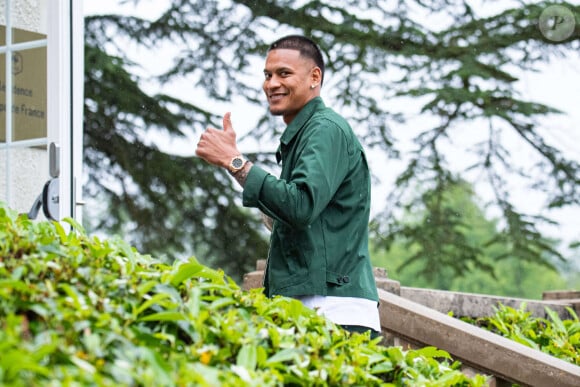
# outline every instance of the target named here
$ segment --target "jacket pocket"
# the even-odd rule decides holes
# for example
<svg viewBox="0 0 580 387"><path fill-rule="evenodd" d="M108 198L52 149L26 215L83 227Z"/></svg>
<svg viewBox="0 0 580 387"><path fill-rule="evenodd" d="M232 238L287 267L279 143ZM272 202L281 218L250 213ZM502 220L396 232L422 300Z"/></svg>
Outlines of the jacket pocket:
<svg viewBox="0 0 580 387"><path fill-rule="evenodd" d="M296 285L308 280L308 265L305 258L303 249L301 247L296 236L291 230L281 227L278 231L278 240L280 248L280 252L276 259L271 261L271 279L276 284L276 288L282 289Z"/></svg>

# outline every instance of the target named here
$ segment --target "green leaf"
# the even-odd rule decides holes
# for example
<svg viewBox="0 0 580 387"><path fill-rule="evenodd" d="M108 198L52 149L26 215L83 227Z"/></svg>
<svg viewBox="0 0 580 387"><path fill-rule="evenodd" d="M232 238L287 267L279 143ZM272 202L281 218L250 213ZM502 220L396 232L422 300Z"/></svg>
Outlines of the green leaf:
<svg viewBox="0 0 580 387"><path fill-rule="evenodd" d="M177 321L188 320L182 313L173 311L167 311L155 313L139 318L139 321Z"/></svg>
<svg viewBox="0 0 580 387"><path fill-rule="evenodd" d="M29 290L28 286L23 282L18 280L8 279L0 279L0 291L4 290L2 289L13 291L11 290L15 290L26 293L30 291Z"/></svg>
<svg viewBox="0 0 580 387"><path fill-rule="evenodd" d="M170 280L171 284L176 287L181 284L185 280L193 277L198 276L202 273L207 270L205 267L196 261L185 263L180 264L177 271Z"/></svg>
<svg viewBox="0 0 580 387"><path fill-rule="evenodd" d="M86 372L92 375L96 373L96 369L93 365L86 361L76 356L70 356L70 361L85 372Z"/></svg>
<svg viewBox="0 0 580 387"><path fill-rule="evenodd" d="M445 351L432 346L428 346L416 350L415 353L430 358L440 358L451 359L451 357L449 353Z"/></svg>
<svg viewBox="0 0 580 387"><path fill-rule="evenodd" d="M28 371L45 376L49 376L51 372L49 368L41 365L36 362L31 354L20 350L11 350L2 354L0 362L1 366L0 368L6 370L8 380L15 379L22 371Z"/></svg>
<svg viewBox="0 0 580 387"><path fill-rule="evenodd" d="M135 311L134 314L137 317L144 311L154 305L159 305L168 306L168 305L172 307L175 306L171 301L164 301L172 297L168 294L164 293L156 294L146 301L141 304Z"/></svg>
<svg viewBox="0 0 580 387"><path fill-rule="evenodd" d="M237 301L231 298L227 297L223 297L216 300L211 303L209 307L210 310L218 310L230 305L236 305Z"/></svg>
<svg viewBox="0 0 580 387"><path fill-rule="evenodd" d="M244 367L249 370L255 370L257 363L257 349L256 345L251 344L247 344L242 346L236 358L236 364L240 366Z"/></svg>
<svg viewBox="0 0 580 387"><path fill-rule="evenodd" d="M86 303L83 296L79 294L77 290L69 285L70 284L62 283L57 286L58 289L60 289L64 290L65 294L70 297L75 308L78 310L82 309L86 304Z"/></svg>
<svg viewBox="0 0 580 387"><path fill-rule="evenodd" d="M58 222L53 222L53 225L56 232L59 237L61 242L65 242L67 240L67 236L65 231L62 225Z"/></svg>
<svg viewBox="0 0 580 387"><path fill-rule="evenodd" d="M73 229L78 231L81 235L86 235L86 231L84 227L74 219L69 217L66 217L61 220L66 223L67 223L72 226Z"/></svg>
<svg viewBox="0 0 580 387"><path fill-rule="evenodd" d="M553 325L555 326L556 332L557 333L562 334L560 335L568 336L568 332L565 326L562 321L559 317L558 314L548 307L546 307L545 310L551 320Z"/></svg>
<svg viewBox="0 0 580 387"><path fill-rule="evenodd" d="M270 365L275 363L292 362L299 362L299 351L293 348L287 348L281 350L277 352L266 361L266 364Z"/></svg>
<svg viewBox="0 0 580 387"><path fill-rule="evenodd" d="M153 288L159 284L158 281L152 280L143 283L138 286L137 290L139 295L142 296L146 294L152 290Z"/></svg>

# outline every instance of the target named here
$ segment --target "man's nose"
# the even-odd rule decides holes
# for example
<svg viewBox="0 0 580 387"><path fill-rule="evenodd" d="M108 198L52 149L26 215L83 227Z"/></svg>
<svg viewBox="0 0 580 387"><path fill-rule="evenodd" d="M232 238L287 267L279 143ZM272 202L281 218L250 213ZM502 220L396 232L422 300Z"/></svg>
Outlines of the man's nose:
<svg viewBox="0 0 580 387"><path fill-rule="evenodd" d="M279 79L276 75L272 75L266 82L266 87L269 88L275 88L279 86L280 84Z"/></svg>

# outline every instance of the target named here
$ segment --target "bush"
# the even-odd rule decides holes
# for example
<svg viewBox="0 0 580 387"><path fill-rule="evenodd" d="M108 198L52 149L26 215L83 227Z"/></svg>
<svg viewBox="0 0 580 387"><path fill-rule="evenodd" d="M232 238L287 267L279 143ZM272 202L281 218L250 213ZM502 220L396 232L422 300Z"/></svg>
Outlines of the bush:
<svg viewBox="0 0 580 387"><path fill-rule="evenodd" d="M495 310L495 316L473 319L463 319L466 321L492 332L527 346L551 355L567 362L580 366L580 320L572 308L566 308L572 319L561 320L557 313L547 307L545 309L549 319L534 317L526 309L527 305L523 302L518 310L501 304Z"/></svg>
<svg viewBox="0 0 580 387"><path fill-rule="evenodd" d="M120 239L103 240L87 236L80 225L69 218L63 222L33 222L0 204L0 384L8 386L48 385L143 386L279 386L286 385L331 386L364 385L480 386L485 384L484 376L469 378L462 374L446 352L433 348L405 352L400 347L384 347L364 334L349 334L296 301L281 297L268 299L258 290L244 292L222 272L205 267L192 258L170 264L140 253Z"/></svg>

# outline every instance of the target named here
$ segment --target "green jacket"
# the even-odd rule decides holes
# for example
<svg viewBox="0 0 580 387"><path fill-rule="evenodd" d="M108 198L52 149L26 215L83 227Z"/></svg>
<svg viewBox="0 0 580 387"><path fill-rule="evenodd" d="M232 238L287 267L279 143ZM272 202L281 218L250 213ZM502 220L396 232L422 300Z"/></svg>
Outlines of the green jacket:
<svg viewBox="0 0 580 387"><path fill-rule="evenodd" d="M370 208L370 176L366 158L362 147L349 125L341 116L325 106L321 98L317 97L308 102L288 126L282 136L277 158L282 167L280 179L274 177L255 165L250 170L243 190L243 205L249 207L256 207L274 220L264 281L266 296L281 295L288 296L311 295L359 297L379 301L368 249L368 227Z"/></svg>

